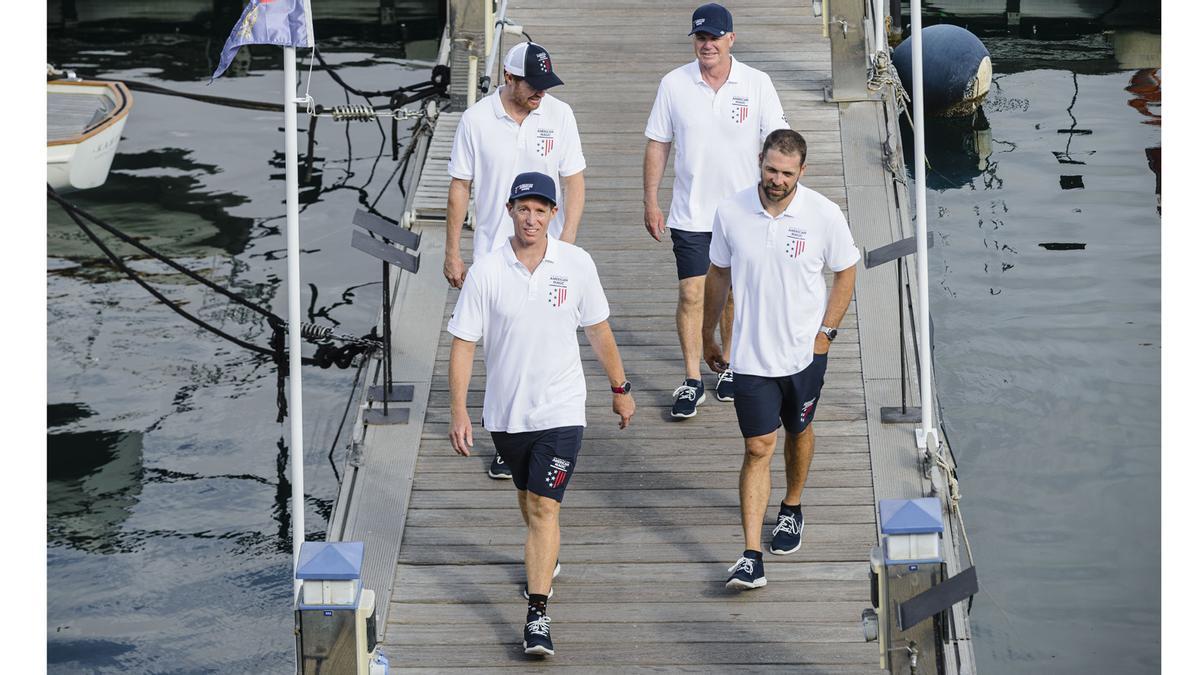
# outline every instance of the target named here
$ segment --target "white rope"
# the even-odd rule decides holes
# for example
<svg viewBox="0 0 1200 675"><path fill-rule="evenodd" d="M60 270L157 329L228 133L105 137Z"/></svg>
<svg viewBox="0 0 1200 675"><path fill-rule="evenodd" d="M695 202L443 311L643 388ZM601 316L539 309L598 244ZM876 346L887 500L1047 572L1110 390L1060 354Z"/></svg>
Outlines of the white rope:
<svg viewBox="0 0 1200 675"><path fill-rule="evenodd" d="M313 115L315 111L315 102L310 94L310 90L313 70L315 59L316 47L314 43L311 49L309 59L309 63L308 76L306 81L304 98L302 100L305 105L307 115Z"/></svg>
<svg viewBox="0 0 1200 675"><path fill-rule="evenodd" d="M966 530L965 524L959 504L962 496L957 479L954 475L953 471L945 456L945 443L939 443L937 453L931 453L931 457L944 474L946 478L950 511L958 520L959 528L966 550L969 564L974 565L973 556Z"/></svg>

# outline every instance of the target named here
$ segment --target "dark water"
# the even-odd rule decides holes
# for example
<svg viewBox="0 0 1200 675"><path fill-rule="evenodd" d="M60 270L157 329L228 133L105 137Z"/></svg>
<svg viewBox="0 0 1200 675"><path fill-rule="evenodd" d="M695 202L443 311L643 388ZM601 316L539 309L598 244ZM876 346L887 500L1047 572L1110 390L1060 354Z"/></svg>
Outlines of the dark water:
<svg viewBox="0 0 1200 675"><path fill-rule="evenodd" d="M290 605L290 495L284 425L276 423L274 365L187 323L110 267L57 206L48 206L48 406L47 657L51 673L290 672L294 658ZM111 174L103 188L70 195L71 200L205 276L286 317L282 116L137 92ZM300 188L305 319L360 336L374 324L380 301L379 267L349 246L351 216L367 204L394 218L402 204L390 150L376 124L338 125L325 118L318 127L313 178ZM81 30L49 34L49 60L81 74L140 81L192 92L277 103L282 85L280 49L256 48L247 74L206 85L213 48L207 35L143 32L125 41ZM323 538L344 453L346 432L333 444L356 371L309 368L303 372L308 539ZM263 320L169 269L118 245L124 259L173 300L236 337L264 345L271 334ZM427 79L430 66L403 60L400 45L358 40L326 31L326 58L350 84L366 89L388 89ZM312 79L312 95L326 105L346 102L345 93L320 71Z"/></svg>
<svg viewBox="0 0 1200 675"><path fill-rule="evenodd" d="M929 123L928 223L935 242L930 252L930 287L938 387L944 423L959 464L967 526L983 590L975 599L972 620L976 656L981 673L1150 673L1160 669L1160 510L1161 222L1156 191L1161 139L1156 68L1131 68L1103 35L1093 33L1053 40L1014 36L985 37L997 72L985 108L986 124Z"/></svg>

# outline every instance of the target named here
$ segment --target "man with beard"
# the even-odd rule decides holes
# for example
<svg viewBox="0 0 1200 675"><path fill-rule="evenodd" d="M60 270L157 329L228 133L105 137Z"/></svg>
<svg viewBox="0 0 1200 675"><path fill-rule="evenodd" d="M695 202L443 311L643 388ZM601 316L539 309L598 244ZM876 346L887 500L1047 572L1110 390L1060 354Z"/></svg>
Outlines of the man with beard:
<svg viewBox="0 0 1200 675"><path fill-rule="evenodd" d="M701 342L699 331L702 321L705 283L714 209L719 201L757 181L757 153L768 132L788 126L778 95L769 76L734 59L730 53L735 40L732 15L724 6L712 3L698 7L692 15L691 32L696 59L663 76L644 132L648 139L643 160L644 226L658 242L669 227L679 282L676 323L684 364L685 380L673 393L672 418L691 418L706 397L700 372ZM672 143L675 147L675 177L669 215L665 220L658 203L658 191ZM732 370L719 373L715 391L718 401L734 400ZM732 307L726 307L721 325L725 359L729 358Z"/></svg>
<svg viewBox="0 0 1200 675"><path fill-rule="evenodd" d="M448 169L451 179L447 202L444 276L453 288L461 288L467 271L460 253L460 238L473 185L475 192L473 259L477 261L485 254L507 245L514 228L505 207L513 176L523 172L537 172L550 176L557 192L561 180L562 204L549 224L549 235L566 243L574 243L584 207L584 160L572 107L545 92L564 83L555 73L547 50L535 43L525 42L512 47L504 58L504 85L465 111L456 131ZM512 473L499 454L494 456L487 474L494 479L511 479Z"/></svg>
<svg viewBox="0 0 1200 675"><path fill-rule="evenodd" d="M611 384L613 412L620 417L619 428L626 428L636 409L614 337L608 323L609 307L592 258L583 249L547 236L547 227L557 212L554 184L548 175L532 172L519 174L513 182L507 209L515 232L500 249L480 257L470 268L447 329L454 337L450 353L449 381L451 404L450 438L455 452L468 457L473 443L472 423L466 407L476 342L483 339L486 375L482 420L498 451L510 467L527 533L525 551L527 614L523 646L526 654L553 656L547 610L560 542L559 509L569 480L577 464L585 422L586 386L576 331L581 326Z"/></svg>
<svg viewBox="0 0 1200 675"><path fill-rule="evenodd" d="M768 135L760 152L760 183L739 192L717 205L706 284L702 333L704 359L716 373L731 367L734 372L735 408L745 447L739 486L745 552L731 568L726 587L742 589L758 588L766 584L761 548L763 520L771 492L770 464L780 423L785 427L786 490L772 535L771 552L782 556L800 549L804 524L800 499L814 451L813 417L824 381L828 351L854 292L855 266L860 257L841 209L830 200L798 183L806 168L806 142L792 130L777 130ZM735 311L731 360L727 363L713 333L732 284ZM823 270L827 265L834 273L834 284L827 303Z"/></svg>

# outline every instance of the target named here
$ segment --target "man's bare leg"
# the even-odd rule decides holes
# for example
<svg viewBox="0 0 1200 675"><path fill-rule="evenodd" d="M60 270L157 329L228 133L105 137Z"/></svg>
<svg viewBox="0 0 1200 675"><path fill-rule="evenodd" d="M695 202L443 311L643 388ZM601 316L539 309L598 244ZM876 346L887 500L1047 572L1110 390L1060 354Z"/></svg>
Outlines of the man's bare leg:
<svg viewBox="0 0 1200 675"><path fill-rule="evenodd" d="M702 351L701 331L703 319L703 303L705 276L702 275L679 280L679 292L676 316L677 330L684 361L686 378L691 379L700 379L700 363Z"/></svg>
<svg viewBox="0 0 1200 675"><path fill-rule="evenodd" d="M776 432L744 439L745 451L740 475L739 488L742 521L746 550L762 551L762 534L764 518L771 492L770 463L776 444Z"/></svg>
<svg viewBox="0 0 1200 675"><path fill-rule="evenodd" d="M528 528L530 523L529 519L527 501L527 492L523 490L518 490L517 495L522 519L526 527Z"/></svg>
<svg viewBox="0 0 1200 675"><path fill-rule="evenodd" d="M785 433L785 458L787 485L784 503L792 506L800 504L801 494L805 485L815 448L813 424L810 422L803 432L797 434Z"/></svg>
<svg viewBox="0 0 1200 675"><path fill-rule="evenodd" d="M528 529L525 551L525 564L529 594L549 595L551 588L553 572L558 557L560 541L559 518L560 503L553 499L526 492L523 513L527 515Z"/></svg>

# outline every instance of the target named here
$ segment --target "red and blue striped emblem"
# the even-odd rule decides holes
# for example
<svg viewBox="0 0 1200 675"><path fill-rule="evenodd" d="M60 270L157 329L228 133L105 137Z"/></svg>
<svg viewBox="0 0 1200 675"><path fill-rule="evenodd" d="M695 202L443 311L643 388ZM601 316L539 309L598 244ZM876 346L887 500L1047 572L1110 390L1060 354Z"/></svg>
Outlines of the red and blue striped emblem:
<svg viewBox="0 0 1200 675"><path fill-rule="evenodd" d="M553 307L560 307L566 302L567 294L567 287L553 287L550 289L549 302Z"/></svg>

